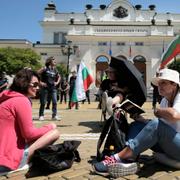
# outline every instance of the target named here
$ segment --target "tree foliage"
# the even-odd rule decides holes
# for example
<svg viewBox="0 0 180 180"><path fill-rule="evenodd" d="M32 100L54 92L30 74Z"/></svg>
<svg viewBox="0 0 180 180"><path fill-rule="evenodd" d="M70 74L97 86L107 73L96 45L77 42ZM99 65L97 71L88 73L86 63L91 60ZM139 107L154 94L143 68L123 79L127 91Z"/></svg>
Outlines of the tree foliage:
<svg viewBox="0 0 180 180"><path fill-rule="evenodd" d="M28 67L34 69L32 70L36 70L41 67L40 59L42 58L36 53L36 52L29 48L25 49L16 48L8 47L6 48L0 48L0 72L4 71L8 74L11 75L16 73L21 69L25 67Z"/></svg>
<svg viewBox="0 0 180 180"><path fill-rule="evenodd" d="M56 64L58 65L56 66L59 73L60 73L61 77L66 77L67 76L67 72L66 65L62 64L61 62L60 64Z"/></svg>

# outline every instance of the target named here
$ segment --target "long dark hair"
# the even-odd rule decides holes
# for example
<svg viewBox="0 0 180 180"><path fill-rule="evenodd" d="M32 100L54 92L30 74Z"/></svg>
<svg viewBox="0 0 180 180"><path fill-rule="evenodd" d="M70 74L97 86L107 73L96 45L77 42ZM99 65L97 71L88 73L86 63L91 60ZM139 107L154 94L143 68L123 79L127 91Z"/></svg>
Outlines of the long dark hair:
<svg viewBox="0 0 180 180"><path fill-rule="evenodd" d="M34 71L30 69L26 68L25 68L21 70L20 70L15 76L13 80L13 82L9 89L20 93L25 94L28 92L29 83L30 83L33 76L37 77L38 81L40 80L39 75Z"/></svg>

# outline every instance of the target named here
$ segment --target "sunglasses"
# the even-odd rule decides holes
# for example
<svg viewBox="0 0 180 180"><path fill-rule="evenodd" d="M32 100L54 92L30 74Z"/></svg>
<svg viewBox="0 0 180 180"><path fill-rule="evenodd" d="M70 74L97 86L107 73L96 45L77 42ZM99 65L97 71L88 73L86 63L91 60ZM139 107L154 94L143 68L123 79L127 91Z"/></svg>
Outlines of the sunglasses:
<svg viewBox="0 0 180 180"><path fill-rule="evenodd" d="M34 83L30 83L29 86L36 88L39 87L39 82L32 82Z"/></svg>

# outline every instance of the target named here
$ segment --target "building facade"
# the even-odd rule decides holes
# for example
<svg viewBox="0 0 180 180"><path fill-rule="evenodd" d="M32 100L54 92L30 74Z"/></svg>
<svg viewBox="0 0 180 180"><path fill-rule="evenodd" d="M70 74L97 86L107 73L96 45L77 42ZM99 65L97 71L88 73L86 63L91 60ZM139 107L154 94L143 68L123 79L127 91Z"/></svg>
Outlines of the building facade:
<svg viewBox="0 0 180 180"><path fill-rule="evenodd" d="M142 9L140 5L132 5L128 0L112 0L112 2L108 5L101 4L98 9L94 9L91 4L86 5L85 12L81 13L66 13L58 12L54 3L52 2L47 5L44 10L44 18L40 23L43 30L43 37L42 42L37 42L33 47L41 54L43 62L48 56L55 56L59 63L64 63L69 71L76 70L81 60L85 61L84 62L91 71L96 80L94 85L98 87L104 75L104 71L108 66L110 55L123 58L132 61L142 74L146 85L147 89L151 88L150 81L155 74L160 64L160 59L164 50L176 35L180 34L180 14L173 14L169 12L165 13L160 13L156 12L155 5L151 5L146 9Z"/></svg>

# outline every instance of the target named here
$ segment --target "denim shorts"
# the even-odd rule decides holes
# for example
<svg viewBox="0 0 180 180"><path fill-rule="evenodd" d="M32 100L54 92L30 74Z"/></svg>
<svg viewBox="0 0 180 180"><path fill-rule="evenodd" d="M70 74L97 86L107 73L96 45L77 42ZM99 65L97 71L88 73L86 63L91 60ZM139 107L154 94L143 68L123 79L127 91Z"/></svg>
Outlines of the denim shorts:
<svg viewBox="0 0 180 180"><path fill-rule="evenodd" d="M29 153L28 145L26 145L24 151L20 164L18 167L18 169L21 168L26 164L27 164L27 161ZM5 172L13 171L11 169L5 166L1 165L0 166L0 173Z"/></svg>
<svg viewBox="0 0 180 180"><path fill-rule="evenodd" d="M24 151L20 164L18 168L22 168L26 163L27 165L28 154L29 156L29 150L28 145L26 145Z"/></svg>

